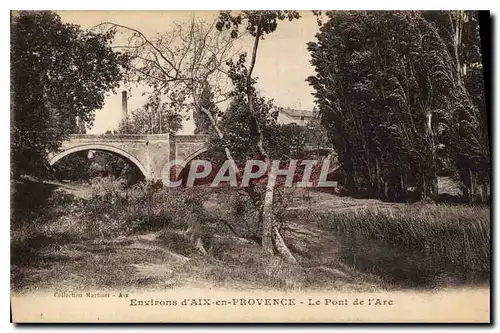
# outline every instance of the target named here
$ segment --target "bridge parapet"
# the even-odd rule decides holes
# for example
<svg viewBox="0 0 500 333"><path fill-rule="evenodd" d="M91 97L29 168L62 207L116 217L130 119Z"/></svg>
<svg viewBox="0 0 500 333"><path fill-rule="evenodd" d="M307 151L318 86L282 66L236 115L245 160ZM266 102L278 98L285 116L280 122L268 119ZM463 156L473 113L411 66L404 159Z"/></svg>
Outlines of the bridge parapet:
<svg viewBox="0 0 500 333"><path fill-rule="evenodd" d="M170 138L173 142L182 143L204 142L208 142L210 137L209 135L173 135Z"/></svg>
<svg viewBox="0 0 500 333"><path fill-rule="evenodd" d="M137 134L100 134L96 135L88 134L71 134L68 141L76 140L83 141L143 141L168 141L170 136L169 134L153 134L149 135Z"/></svg>

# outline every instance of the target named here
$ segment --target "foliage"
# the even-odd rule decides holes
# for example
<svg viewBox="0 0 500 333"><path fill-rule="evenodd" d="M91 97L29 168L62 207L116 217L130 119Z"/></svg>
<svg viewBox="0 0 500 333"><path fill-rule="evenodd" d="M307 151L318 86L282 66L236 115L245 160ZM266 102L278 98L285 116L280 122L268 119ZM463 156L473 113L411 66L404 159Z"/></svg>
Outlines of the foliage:
<svg viewBox="0 0 500 333"><path fill-rule="evenodd" d="M163 102L157 97L152 97L143 107L133 111L131 115L122 121L119 126L118 132L126 134L174 134L182 128L182 119L181 115L172 110L167 103Z"/></svg>
<svg viewBox="0 0 500 333"><path fill-rule="evenodd" d="M311 42L308 46L317 75L307 78L315 89L322 122L326 129L346 176L346 185L350 193L391 200L401 200L406 198L410 188L416 188L421 198L437 198L437 174L445 172L450 159L459 163L466 161L465 155L456 152L458 145L470 153L479 147L478 139L472 137L473 129L480 132L468 92L460 84L460 76L454 65L454 59L440 33L443 27L430 22L419 12L327 12L328 21L321 27L317 42ZM464 124L464 117L459 114L467 114L471 122L469 127L455 124Z"/></svg>
<svg viewBox="0 0 500 333"><path fill-rule="evenodd" d="M438 27L438 32L447 46L449 53L453 55L453 63L457 73L456 88L454 92L454 107L456 111L454 115L448 144L451 152L450 157L453 172L462 183L462 187L466 197L471 201L479 200L486 201L489 195L490 177L490 158L487 113L484 92L483 72L478 19L477 12L459 11L432 11L424 13L425 18Z"/></svg>
<svg viewBox="0 0 500 333"><path fill-rule="evenodd" d="M260 138L255 125L253 127L254 119L248 111L248 107L245 96L238 94L231 102L218 123L223 135L222 139L214 135L212 141L212 149L216 154L221 152L223 147L227 147L231 152L234 158L239 161L246 161L247 158L252 157L258 158L260 154L257 148L257 142ZM254 98L254 109L256 120L264 136L265 144L265 148L270 148L272 137L274 134L274 130L277 126L277 113L273 106L272 102L262 97L256 95Z"/></svg>
<svg viewBox="0 0 500 333"><path fill-rule="evenodd" d="M318 109L315 106L312 111L313 112L312 117L308 122L305 127L304 132L304 136L305 144L311 147L322 148L330 148L331 144L328 138L328 134L325 128L321 123L321 116Z"/></svg>
<svg viewBox="0 0 500 333"><path fill-rule="evenodd" d="M78 152L65 157L59 161L53 166L52 171L56 179L63 180L88 180L90 177L89 169L90 163L87 156L87 151L81 151L83 152Z"/></svg>
<svg viewBox="0 0 500 333"><path fill-rule="evenodd" d="M93 182L94 187L90 198L80 199L46 183L34 182L14 182L13 187L15 202L11 226L12 282L18 288L37 288L46 284L67 285L68 281L77 286L155 286L157 281L152 276L145 281L137 266L165 267L166 262L176 276L160 276L161 283L172 278L181 285L210 282L226 287L239 286L267 287L283 289L318 288L325 290L345 290L351 287L358 291L384 287L395 288L435 288L467 283L486 283L491 269L489 249L491 244L489 210L487 206L466 206L386 204L371 200L334 200L337 207L343 207L342 211L325 211L325 206L333 207L330 197L320 198L307 210L298 196L286 199L295 207L284 212L283 220L289 223L284 235L304 267L286 264L281 259L263 254L252 228L261 226L254 210L247 209L248 201L239 196L212 188L163 188L152 182L129 187L117 181L101 178ZM202 227L207 236L207 255L199 256L184 234L193 216L202 221ZM226 223L230 224L240 237L228 230Z"/></svg>
<svg viewBox="0 0 500 333"><path fill-rule="evenodd" d="M270 139L269 146L270 155L274 158L286 161L299 158L304 154L309 147L307 147L308 141L308 133L307 128L293 123L291 124L277 124L273 130L273 134Z"/></svg>
<svg viewBox="0 0 500 333"><path fill-rule="evenodd" d="M214 119L217 119L221 112L217 106L214 101L214 94L208 84L205 84L201 93L199 100L199 106L193 109L193 116L195 123L195 127L194 134L209 134L215 132L212 124L210 120L206 114L202 110L203 107L206 110L211 114Z"/></svg>
<svg viewBox="0 0 500 333"><path fill-rule="evenodd" d="M231 37L236 38L240 34L239 30L239 26L246 23L245 30L249 32L254 37L260 38L275 31L277 28L278 21L283 20L288 20L290 21L301 18L299 12L286 10L282 11L243 11L235 14L228 11L222 11L219 16L219 19L216 25L217 30L231 30Z"/></svg>
<svg viewBox="0 0 500 333"><path fill-rule="evenodd" d="M255 88L257 79L252 77L253 71L256 61L258 48L260 40L277 29L278 21L287 19L290 21L300 18L300 14L296 11L244 11L234 13L230 11L222 11L219 16L216 27L219 31L231 31L231 37L236 38L240 35L239 28L240 24L246 24L245 31L249 33L254 38L252 52L249 65L246 65L247 53L240 54L238 60L235 62L231 59L226 63L229 67L228 75L232 82L234 88L230 95L241 105L247 114L247 123L251 132L251 137L256 137L254 144L260 155L268 160L269 156L268 147L265 147L266 131L269 127L263 117L262 106L265 103L263 98L259 98ZM268 101L267 112L272 108L272 101ZM271 115L276 123L277 113L273 112Z"/></svg>
<svg viewBox="0 0 500 333"><path fill-rule="evenodd" d="M95 151L89 165L89 173L90 177L109 177L113 179L119 179L129 185L134 184L140 181L144 180L144 176L138 168L133 163L116 154L103 151Z"/></svg>
<svg viewBox="0 0 500 333"><path fill-rule="evenodd" d="M263 135L264 147L271 158L286 161L303 157L309 149L326 148L330 146L325 128L320 124L318 112L305 126L294 124L279 124L277 120L279 109L274 106L272 100L267 101L262 97L254 97L254 107L258 123ZM243 98L238 98L233 100L225 114L221 118L220 125L224 134L223 145L236 152L235 156L245 159L252 156L260 156L256 147L258 140L258 134L252 124L252 120L248 113L244 112L246 105Z"/></svg>
<svg viewBox="0 0 500 333"><path fill-rule="evenodd" d="M124 180L116 179L109 177L97 177L92 180L92 190L91 197L85 210L89 215L89 222L104 232L109 236L128 235L135 232L157 230L164 228L184 229L189 227L190 222L186 215L191 213L204 214L200 208L204 198L207 195L203 189L188 191L178 189L162 187L161 183L151 181L138 183L129 187Z"/></svg>
<svg viewBox="0 0 500 333"><path fill-rule="evenodd" d="M264 159L260 145L264 150L269 158L286 161L298 157L305 151L306 136L303 127L294 124L282 125L277 123L278 109L274 107L272 100L268 100L252 88L251 96L253 112L249 112L248 96L235 88L233 98L226 111L220 118L217 125L221 132L222 138L214 133L211 137L210 146L210 155L212 159L220 162L226 160L227 156L224 152L224 147L231 152L231 156L242 169L248 159ZM263 204L265 192L265 183L258 184L251 183L245 194L241 193L237 194L237 198L232 197L228 200L235 203L237 212L242 206L241 218L247 226L242 232L243 236L256 239L261 239L262 225ZM244 64L245 56L241 56L237 64L230 63L230 75L234 81L236 86L242 82L246 68ZM281 204L286 201L281 192L276 191L275 200L277 204L271 212L278 223L284 206Z"/></svg>
<svg viewBox="0 0 500 333"><path fill-rule="evenodd" d="M13 15L11 33L11 66L12 158L16 174L27 173L39 173L45 170L47 152L54 151L66 135L77 131L76 119L88 126L92 125L95 110L103 107L104 95L111 89L116 88L121 77L121 66L127 58L111 50L110 43L113 37L112 33L98 34L80 29L77 25L63 23L57 14L50 12L18 12Z"/></svg>

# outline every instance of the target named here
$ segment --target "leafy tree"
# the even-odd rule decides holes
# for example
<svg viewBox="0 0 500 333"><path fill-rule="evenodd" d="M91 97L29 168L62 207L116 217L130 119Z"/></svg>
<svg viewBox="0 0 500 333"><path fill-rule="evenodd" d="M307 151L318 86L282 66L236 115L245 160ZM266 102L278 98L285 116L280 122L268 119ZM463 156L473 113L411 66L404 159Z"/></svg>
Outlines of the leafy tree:
<svg viewBox="0 0 500 333"><path fill-rule="evenodd" d="M302 157L307 150L311 148L307 144L308 137L307 128L293 123L291 124L278 124L274 127L272 132L273 134L270 138L269 142L267 142L266 147L274 159L279 159L285 161Z"/></svg>
<svg viewBox="0 0 500 333"><path fill-rule="evenodd" d="M153 90L153 95L166 96L176 111L189 108L205 113L219 139L223 139L224 135L217 123L216 117L200 103L200 96L208 83L212 89L217 88L217 95L223 99L240 97L246 99L247 111L251 117L250 127L257 135L256 148L270 166L269 154L265 150L262 130L257 121L254 104L255 80L252 75L256 60L259 41L277 28L278 21L286 19L291 20L299 18L298 11L245 11L235 13L222 12L214 23L209 25L193 19L188 26L174 22L174 28L165 34L160 34L153 38L149 38L136 29L111 22L105 22L99 26L113 30L122 29L131 33L128 44L123 46L132 60L130 69L132 74L131 80L147 83ZM264 250L272 255L275 249L291 261L296 261L286 247L276 227L272 211L274 188L268 188L261 206L263 225L263 233L262 242ZM254 41L249 68L245 64L246 55L242 55L235 65L231 60L232 56L233 41L246 33L250 34ZM228 75L235 88L226 93L220 87L226 86L220 75ZM228 146L223 148L227 159L231 161L234 169L238 170ZM229 73L224 70L224 64L228 64L230 68ZM246 25L242 32L238 29L241 25ZM275 244L271 241L274 234Z"/></svg>
<svg viewBox="0 0 500 333"><path fill-rule="evenodd" d="M449 135L447 144L450 148L449 158L453 164L454 170L462 184L463 191L471 202L479 199L483 201L487 199L490 183L490 158L487 113L484 92L483 70L481 62L482 56L480 45L480 38L477 12L455 11L432 11L424 13L425 18L434 24L446 45L451 56L455 72L454 107L457 111L454 115L453 123L449 128Z"/></svg>
<svg viewBox="0 0 500 333"><path fill-rule="evenodd" d="M92 126L95 111L103 106L104 96L109 90L117 87L121 77L121 65L126 59L111 49L110 44L113 37L113 33L99 34L83 30L77 25L63 23L57 14L50 12L15 12L12 17L11 36L11 68L12 158L15 175L22 173L31 173L38 174L45 169L47 153L58 148L62 139L68 134L77 132L77 116L81 123Z"/></svg>
<svg viewBox="0 0 500 333"><path fill-rule="evenodd" d="M182 128L182 119L181 115L177 113L170 108L168 103L161 102L159 98L153 97L141 108L134 110L130 116L125 119L120 123L118 132L126 134L162 134L166 133L170 134L174 134Z"/></svg>
<svg viewBox="0 0 500 333"><path fill-rule="evenodd" d="M327 12L328 21L321 27L317 42L312 42L308 45L317 74L308 79L315 89L322 120L347 176L347 186L350 192L384 199L397 200L405 197L410 186L416 187L423 198L437 198L437 179L441 157L451 155L451 147L445 143L458 140L451 127L457 114L456 103L465 98L457 84L459 78L454 66L452 57L436 26L428 21L420 12Z"/></svg>
<svg viewBox="0 0 500 333"><path fill-rule="evenodd" d="M206 112L210 113L214 119L217 119L220 113L220 111L214 101L214 93L212 92L209 84L205 84L201 93L199 101L199 107L194 108L193 112L193 116L195 123L196 127L193 134L208 134L214 131L214 130L209 117ZM205 112L201 110L206 110Z"/></svg>
<svg viewBox="0 0 500 333"><path fill-rule="evenodd" d="M227 33L220 32L215 28L216 20L209 22L194 18L188 23L173 22L168 30L150 37L135 28L111 22L104 22L96 27L109 31L119 31L128 35L128 41L125 45L117 46L123 50L131 60L126 77L127 82L145 84L151 89L150 100L161 100L168 103L168 109L177 114L187 111L194 110L194 116L199 117L199 110L206 115L216 133L220 134L212 109L206 109L205 105L213 105L200 100L209 85L212 95L211 99L215 105L228 99L227 92L229 79L223 69L224 65L233 55L233 38ZM201 238L194 240L196 244L201 244ZM122 124L122 131L129 131L123 127L130 125ZM231 154L226 150L229 157Z"/></svg>
<svg viewBox="0 0 500 333"><path fill-rule="evenodd" d="M315 106L312 111L312 116L306 125L304 132L305 139L305 145L318 149L323 148L330 148L331 144L328 137L328 134L325 128L321 123L321 116L318 109Z"/></svg>
<svg viewBox="0 0 500 333"><path fill-rule="evenodd" d="M477 90L480 75L477 70L479 61L477 27L473 29L472 18L465 23L467 16L461 12L353 12L335 13L329 12L327 21L318 34L318 42L308 44L318 74L308 79L315 89L323 124L326 128L348 178L347 183L350 192L391 200L405 198L409 187L416 187L423 198L437 198L437 175L454 164L468 192L475 193L473 183L485 184L489 160L484 112L479 112L482 97L481 84ZM470 76L464 76L465 68L474 68ZM467 86L467 80L475 82Z"/></svg>
<svg viewBox="0 0 500 333"><path fill-rule="evenodd" d="M218 125L222 133L222 138L215 136L215 144L211 146L214 154L221 151L220 147L229 147L233 157L236 161L245 163L248 157L252 157L259 158L260 154L257 147L259 136L255 129L251 126L253 119L251 115L248 111L248 105L244 96L240 95L232 100L226 112L222 115ZM257 121L264 137L264 144L268 149L271 144L274 131L277 126L277 113L274 109L272 102L260 96L254 96L254 105Z"/></svg>
<svg viewBox="0 0 500 333"><path fill-rule="evenodd" d="M301 17L297 11L244 11L235 13L224 11L220 13L216 28L221 31L226 30L230 31L233 38L237 38L241 33L239 29L241 25L245 26L244 31L249 33L253 39L253 46L249 66L246 65L246 54L242 54L236 63L228 62L230 69L228 74L234 85L233 97L244 99L245 108L250 119L250 129L256 138L255 147L260 157L265 160L269 171L271 164L271 156L265 146L265 128L262 128L259 118L255 88L256 79L252 77L257 58L257 53L260 41L267 35L275 31L279 21L287 19L291 21ZM269 181L262 200L258 200L262 227L262 246L265 253L273 255L275 251L288 261L297 262L284 242L279 232L273 210L273 203L275 188L274 183ZM225 148L227 158L233 160L229 148ZM216 128L217 133L222 140L223 133ZM271 173L268 177L273 178L276 176Z"/></svg>

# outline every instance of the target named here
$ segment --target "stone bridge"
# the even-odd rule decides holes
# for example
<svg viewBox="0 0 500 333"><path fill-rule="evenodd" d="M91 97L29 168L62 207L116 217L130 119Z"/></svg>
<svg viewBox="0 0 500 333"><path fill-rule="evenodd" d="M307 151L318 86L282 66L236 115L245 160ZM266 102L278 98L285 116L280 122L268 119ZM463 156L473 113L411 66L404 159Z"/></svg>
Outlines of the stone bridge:
<svg viewBox="0 0 500 333"><path fill-rule="evenodd" d="M89 135L85 134L81 135L76 134L70 136L69 139L63 142L58 152L49 155L49 164L53 165L62 158L70 154L82 151L91 150L106 151L119 155L134 164L142 173L147 180L160 180L162 177L162 170L167 162L173 160L183 160L187 163L203 152L207 151L208 136L204 135L172 135L166 134L144 135L117 135L113 134L101 135Z"/></svg>

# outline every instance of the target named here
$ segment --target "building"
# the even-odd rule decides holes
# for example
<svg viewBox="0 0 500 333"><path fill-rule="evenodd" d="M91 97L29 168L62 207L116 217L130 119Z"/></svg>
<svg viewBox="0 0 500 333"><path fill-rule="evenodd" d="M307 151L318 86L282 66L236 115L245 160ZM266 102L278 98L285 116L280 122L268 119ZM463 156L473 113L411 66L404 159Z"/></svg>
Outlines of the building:
<svg viewBox="0 0 500 333"><path fill-rule="evenodd" d="M298 125L305 125L312 117L314 113L310 110L292 109L288 107L286 108L279 108L278 113L278 117L277 121L281 124L292 124L294 123Z"/></svg>

